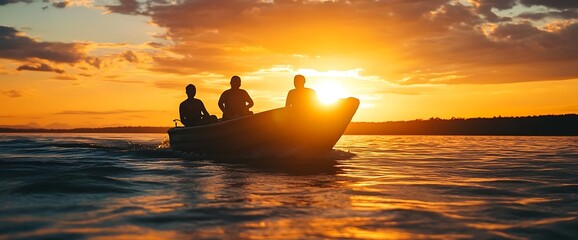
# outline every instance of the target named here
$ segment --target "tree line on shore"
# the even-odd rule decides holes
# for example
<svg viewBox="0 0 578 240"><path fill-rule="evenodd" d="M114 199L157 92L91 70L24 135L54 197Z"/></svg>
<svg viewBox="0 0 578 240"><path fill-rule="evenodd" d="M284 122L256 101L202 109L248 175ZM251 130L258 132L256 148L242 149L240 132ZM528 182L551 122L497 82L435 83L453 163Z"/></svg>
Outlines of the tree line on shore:
<svg viewBox="0 0 578 240"><path fill-rule="evenodd" d="M437 118L431 118L428 120L419 120L375 123L365 122L352 123L348 127L345 133L359 135L532 135L539 136L543 135L548 136L578 136L578 114L566 114L564 115L549 115L535 116L513 117L473 118L466 119L462 118L443 119Z"/></svg>
<svg viewBox="0 0 578 240"><path fill-rule="evenodd" d="M519 135L550 136L578 136L578 114L566 114L564 115L551 115L512 117L474 118L453 118L449 119L431 118L427 120L422 120L379 122L354 122L350 123L344 134L355 135ZM127 127L80 128L70 129L52 129L30 128L26 129L12 128L0 128L0 132L7 133L166 133L169 127Z"/></svg>

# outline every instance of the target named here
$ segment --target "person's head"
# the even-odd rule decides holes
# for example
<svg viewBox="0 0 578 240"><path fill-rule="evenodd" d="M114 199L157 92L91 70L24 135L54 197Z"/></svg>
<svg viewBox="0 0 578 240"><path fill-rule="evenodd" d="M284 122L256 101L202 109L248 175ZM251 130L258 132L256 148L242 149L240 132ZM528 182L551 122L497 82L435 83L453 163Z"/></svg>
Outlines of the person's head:
<svg viewBox="0 0 578 240"><path fill-rule="evenodd" d="M230 82L231 88L235 89L239 89L241 85L241 79L240 77L235 75L235 76L232 77Z"/></svg>
<svg viewBox="0 0 578 240"><path fill-rule="evenodd" d="M186 86L186 94L187 94L189 98L194 98L194 97L196 94L196 87L192 84L190 84Z"/></svg>
<svg viewBox="0 0 578 240"><path fill-rule="evenodd" d="M304 87L306 80L304 76L302 75L296 75L294 78L294 84L295 88L304 88Z"/></svg>

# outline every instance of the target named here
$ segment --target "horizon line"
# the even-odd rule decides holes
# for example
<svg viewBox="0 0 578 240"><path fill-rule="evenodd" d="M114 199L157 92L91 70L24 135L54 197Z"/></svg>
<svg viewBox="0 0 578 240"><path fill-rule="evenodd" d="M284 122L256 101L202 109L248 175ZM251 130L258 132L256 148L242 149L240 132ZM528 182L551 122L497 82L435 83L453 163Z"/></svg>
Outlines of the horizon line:
<svg viewBox="0 0 578 240"><path fill-rule="evenodd" d="M479 117L466 118L462 117L441 118L437 117L431 117L427 119L421 119L421 118L410 120L381 121L379 122L366 121L362 121L350 122L350 124L369 124L392 123L415 122L438 121L459 121L463 120L502 119L512 119L529 118L552 117L565 117L578 116L578 113L569 113L565 114L554 114L538 115L516 116L507 116ZM33 127L25 125L0 125L0 129L11 130L31 130L68 131L76 130L95 129L102 129L125 128L171 128L175 126L157 126L135 125L131 126L127 125L112 126L92 127L81 127L59 128Z"/></svg>

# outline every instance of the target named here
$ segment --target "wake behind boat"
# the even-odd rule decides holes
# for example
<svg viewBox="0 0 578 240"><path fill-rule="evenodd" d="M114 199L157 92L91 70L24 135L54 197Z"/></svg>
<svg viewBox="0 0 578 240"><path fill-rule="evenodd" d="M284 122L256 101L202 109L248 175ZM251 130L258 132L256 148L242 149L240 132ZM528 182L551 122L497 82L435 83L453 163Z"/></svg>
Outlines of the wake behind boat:
<svg viewBox="0 0 578 240"><path fill-rule="evenodd" d="M359 100L355 98L343 99L332 105L323 105L307 108L279 108L235 119L200 126L171 128L168 132L171 148L182 151L198 153L219 154L252 154L269 155L279 153L292 156L318 154L331 150L342 135L359 106Z"/></svg>

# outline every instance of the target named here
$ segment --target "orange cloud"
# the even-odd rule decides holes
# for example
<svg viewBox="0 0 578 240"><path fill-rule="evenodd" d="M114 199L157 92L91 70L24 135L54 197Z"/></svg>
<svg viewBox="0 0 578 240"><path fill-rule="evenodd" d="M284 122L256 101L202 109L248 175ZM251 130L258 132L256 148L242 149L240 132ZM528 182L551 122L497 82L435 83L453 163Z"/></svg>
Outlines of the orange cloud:
<svg viewBox="0 0 578 240"><path fill-rule="evenodd" d="M103 6L109 11L122 14L151 16L153 24L167 29L166 34L158 37L175 44L149 43L145 46L130 46L121 44L41 42L25 36L11 27L0 27L0 46L17 46L12 48L0 47L0 57L40 64L36 61L73 64L76 68L74 75L94 75L107 69L116 69L129 63L143 69L185 75L204 73L226 76L250 73L280 65L290 66L294 69L313 68L320 70L340 70L363 69L366 76L378 76L382 79L402 85L421 84L498 83L573 79L578 78L578 69L573 67L578 63L578 51L574 46L578 39L578 7L574 1L512 0L497 1L487 0L469 0L466 5L454 0L378 1L368 0L346 1L311 1L307 0L287 1L184 0L176 2L122 0L117 5ZM508 16L502 13L515 8L528 11ZM543 6L541 10L526 8L531 6Z"/></svg>
<svg viewBox="0 0 578 240"><path fill-rule="evenodd" d="M155 57L157 65L153 70L183 74L206 72L228 75L252 72L278 65L290 65L295 68L340 69L365 69L364 73L402 84L441 83L447 84L462 83L494 83L572 79L578 77L578 69L574 68L578 62L578 52L575 47L578 37L578 23L569 24L556 31L548 31L538 28L532 23L518 23L521 18L500 16L494 10L507 10L521 5L515 1L473 1L474 5L462 5L458 1L440 0L414 1L271 1L182 1L178 4L151 6L147 14L151 15L155 24L168 29L166 37L174 41L175 45L166 49L179 57ZM525 6L542 5L548 7L576 11L574 3L554 4L543 1L521 1ZM492 22L497 26L490 33L482 26ZM572 18L572 14L564 14L565 19Z"/></svg>
<svg viewBox="0 0 578 240"><path fill-rule="evenodd" d="M65 72L64 70L56 68L53 67L43 63L39 63L41 64L28 64L20 66L16 69L19 71L38 71L49 72L53 72L61 74Z"/></svg>
<svg viewBox="0 0 578 240"><path fill-rule="evenodd" d="M2 93L6 96L12 98L18 98L23 96L23 93L19 91L13 89L11 90L3 91Z"/></svg>

